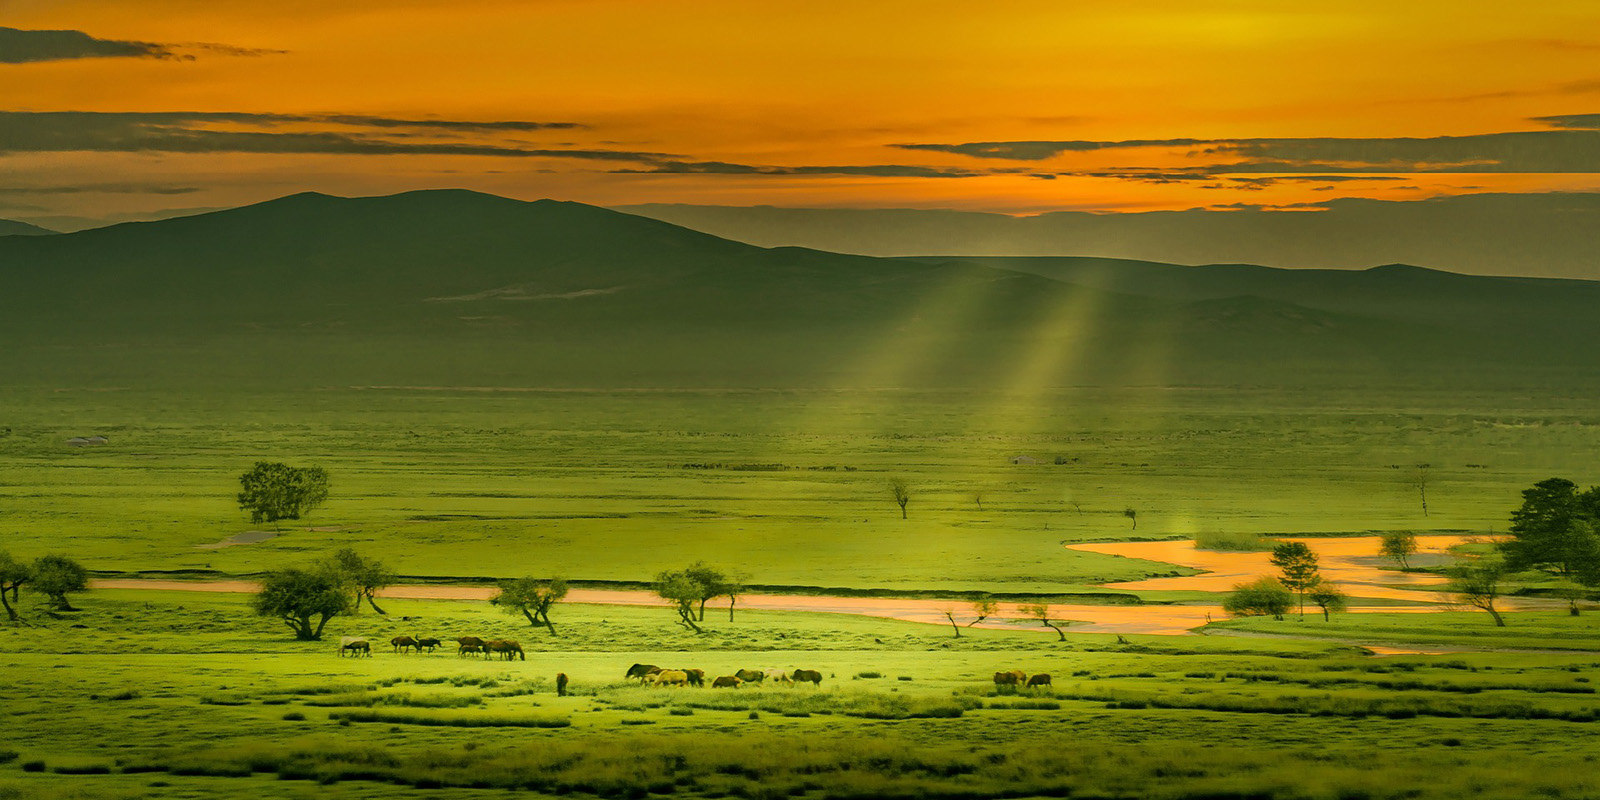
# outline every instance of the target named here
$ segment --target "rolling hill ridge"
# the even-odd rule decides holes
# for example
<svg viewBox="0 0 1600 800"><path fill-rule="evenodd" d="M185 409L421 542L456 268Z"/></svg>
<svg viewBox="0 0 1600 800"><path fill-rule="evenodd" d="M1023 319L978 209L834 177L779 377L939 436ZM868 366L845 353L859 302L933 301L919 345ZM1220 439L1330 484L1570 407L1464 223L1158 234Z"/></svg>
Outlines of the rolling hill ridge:
<svg viewBox="0 0 1600 800"><path fill-rule="evenodd" d="M1475 277L1397 265L1358 272L1276 269L1246 265L1195 267L1101 259L1041 258L874 258L790 247L758 248L654 220L577 203L515 200L455 189L366 198L302 194L222 212L48 236L0 238L0 368L28 383L181 381L228 384L809 387L983 387L1006 384L1023 368L1049 384L1196 383L1303 383L1363 376L1373 381L1452 380L1463 372L1584 376L1595 361L1593 309L1600 285L1584 281Z"/></svg>

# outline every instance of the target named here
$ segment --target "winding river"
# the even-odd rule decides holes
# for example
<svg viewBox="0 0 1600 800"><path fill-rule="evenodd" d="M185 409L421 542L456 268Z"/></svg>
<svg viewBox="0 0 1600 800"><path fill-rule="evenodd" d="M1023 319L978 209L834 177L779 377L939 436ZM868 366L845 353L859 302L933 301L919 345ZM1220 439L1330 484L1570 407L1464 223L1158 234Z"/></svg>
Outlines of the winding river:
<svg viewBox="0 0 1600 800"><path fill-rule="evenodd" d="M1350 612L1376 611L1422 613L1444 610L1441 593L1421 589L1443 582L1437 575L1390 571L1377 553L1378 537L1300 538L1318 554L1323 575L1351 595ZM1225 592L1238 583L1275 572L1266 553L1198 550L1192 541L1120 542L1069 545L1069 549L1168 563L1205 570L1204 574L1106 584L1110 589ZM1073 632L1181 635L1225 615L1215 603L1137 605L1055 604L1054 615L1072 621ZM968 607L963 602L931 599L752 594L739 598L739 609L857 614L932 624L948 624L943 610L954 607L960 621ZM249 581L186 581L131 579L94 580L93 588L224 592L249 593L259 588ZM484 586L400 585L380 591L381 598L487 600L496 589ZM662 601L646 590L573 589L566 602L615 605L659 606ZM978 626L1008 629L1025 628L1051 634L1051 630L1023 616L1015 604L1002 604L998 616ZM1419 560L1436 559L1465 538L1457 535L1418 536Z"/></svg>

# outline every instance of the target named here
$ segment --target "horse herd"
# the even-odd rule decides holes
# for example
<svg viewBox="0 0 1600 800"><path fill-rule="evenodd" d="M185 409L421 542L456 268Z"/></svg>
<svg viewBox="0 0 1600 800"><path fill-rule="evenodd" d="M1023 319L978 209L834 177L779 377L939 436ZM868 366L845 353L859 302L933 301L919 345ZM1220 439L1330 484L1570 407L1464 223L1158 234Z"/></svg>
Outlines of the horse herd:
<svg viewBox="0 0 1600 800"><path fill-rule="evenodd" d="M758 670L750 669L739 669L732 675L716 677L711 682L712 688L736 688L747 683L772 683L792 686L797 683L809 683L818 688L823 677L819 671L806 669L785 670L779 669ZM707 678L702 669L664 669L655 665L635 663L625 673L625 678L638 680L642 685L703 687Z"/></svg>
<svg viewBox="0 0 1600 800"><path fill-rule="evenodd" d="M745 684L770 684L791 686L798 683L808 683L819 688L823 677L819 671L807 669L739 669L734 674L712 678L711 688L736 688ZM704 669L665 669L656 665L635 663L625 673L624 678L638 680L642 685L663 686L704 687L706 680ZM458 644L458 656L479 655L486 657L498 655L505 660L527 660L521 644L514 640L486 639L474 636L462 636L449 640ZM1051 675L1044 673L1030 675L1022 669L994 673L993 682L998 690L1052 686ZM433 651L444 644L441 639L400 635L392 638L390 643L395 653ZM371 657L371 643L366 637L341 637L339 656ZM565 694L566 674L558 676L558 693Z"/></svg>
<svg viewBox="0 0 1600 800"><path fill-rule="evenodd" d="M449 640L458 644L458 656L480 655L487 656L497 655L506 660L520 659L526 662L526 656L520 643L514 640L489 639L473 636L462 636ZM431 653L443 644L441 639L400 635L392 638L390 643L395 653L421 652L425 649ZM352 657L371 656L371 642L364 637L341 637L339 655Z"/></svg>

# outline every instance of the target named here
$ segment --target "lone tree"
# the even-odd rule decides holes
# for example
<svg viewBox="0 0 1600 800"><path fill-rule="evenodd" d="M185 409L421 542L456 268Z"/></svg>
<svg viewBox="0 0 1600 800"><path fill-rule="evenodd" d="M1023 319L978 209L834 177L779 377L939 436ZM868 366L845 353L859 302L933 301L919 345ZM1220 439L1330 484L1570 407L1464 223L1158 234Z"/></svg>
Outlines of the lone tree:
<svg viewBox="0 0 1600 800"><path fill-rule="evenodd" d="M1348 603L1348 595L1332 583L1325 581L1320 581L1311 588L1307 595L1314 605L1318 606L1324 615L1325 622L1330 621L1330 612L1344 611Z"/></svg>
<svg viewBox="0 0 1600 800"><path fill-rule="evenodd" d="M18 593L21 585L29 580L31 576L30 568L25 564L14 559L9 552L0 549L0 605L4 606L9 621L20 621L20 617L13 604L20 604ZM7 600L8 593L11 598Z"/></svg>
<svg viewBox="0 0 1600 800"><path fill-rule="evenodd" d="M1448 588L1461 602L1488 611L1497 627L1505 627L1505 621L1495 607L1506 572L1505 562L1495 556L1481 556L1462 559L1448 569Z"/></svg>
<svg viewBox="0 0 1600 800"><path fill-rule="evenodd" d="M237 497L240 508L250 512L252 522L276 522L283 519L297 519L323 503L328 498L330 482L326 471L319 467L295 468L282 463L260 461L240 477L241 490Z"/></svg>
<svg viewBox="0 0 1600 800"><path fill-rule="evenodd" d="M333 617L350 611L354 604L348 587L337 573L328 567L302 568L292 567L271 572L266 576L258 593L252 601L252 606L258 615L278 617L292 630L298 640L310 641L319 640L326 623Z"/></svg>
<svg viewBox="0 0 1600 800"><path fill-rule="evenodd" d="M723 587L723 593L730 599L729 612L729 621L734 622L734 608L738 600L747 590L746 583L749 575L742 571L734 571L726 577Z"/></svg>
<svg viewBox="0 0 1600 800"><path fill-rule="evenodd" d="M945 616L951 625L954 633L955 638L961 638L961 629L955 618L957 609L952 606L948 606L941 609L941 613Z"/></svg>
<svg viewBox="0 0 1600 800"><path fill-rule="evenodd" d="M1416 553L1418 548L1415 534L1410 531L1386 531L1381 536L1380 554L1395 562L1402 571L1409 569L1409 557Z"/></svg>
<svg viewBox="0 0 1600 800"><path fill-rule="evenodd" d="M909 487L905 480L897 477L890 480L889 485L892 496L902 512L902 519L907 519L907 514L906 508L910 498L910 492Z"/></svg>
<svg viewBox="0 0 1600 800"><path fill-rule="evenodd" d="M974 600L971 604L971 608L975 617L973 621L966 626L971 627L984 621L998 612L1000 606L992 597L985 595Z"/></svg>
<svg viewBox="0 0 1600 800"><path fill-rule="evenodd" d="M1137 510L1131 507L1127 507L1123 512L1123 516L1131 520L1132 524L1132 530L1137 530Z"/></svg>
<svg viewBox="0 0 1600 800"><path fill-rule="evenodd" d="M704 595L706 588L684 571L663 571L657 575L654 587L655 593L674 607L679 616L679 622L696 633L704 633L696 623L696 605Z"/></svg>
<svg viewBox="0 0 1600 800"><path fill-rule="evenodd" d="M67 597L69 593L85 591L88 587L88 572L74 560L64 556L51 554L35 559L29 570L29 581L36 590L46 595L54 609L61 611L76 611Z"/></svg>
<svg viewBox="0 0 1600 800"><path fill-rule="evenodd" d="M380 615L386 615L386 611L376 605L374 597L377 591L394 584L396 574L380 561L363 557L351 548L342 548L334 554L332 563L335 571L354 591L354 601L350 613L358 613L363 599Z"/></svg>
<svg viewBox="0 0 1600 800"><path fill-rule="evenodd" d="M1054 630L1058 633L1059 641L1066 641L1063 630L1056 625L1051 623L1052 610L1049 604L1044 603L1022 605L1018 608L1022 613L1041 622L1041 624Z"/></svg>
<svg viewBox="0 0 1600 800"><path fill-rule="evenodd" d="M1579 615L1580 585L1590 587L1600 585L1600 537L1595 532L1600 520L1600 487L1580 493L1572 481L1551 477L1522 492L1524 504L1511 515L1510 538L1499 545L1508 572L1539 569L1558 577L1564 585L1571 615Z"/></svg>
<svg viewBox="0 0 1600 800"><path fill-rule="evenodd" d="M1293 600L1292 595L1279 579L1269 576L1263 576L1250 583L1234 585L1232 592L1222 600L1222 609L1233 616L1272 616L1280 621L1291 607Z"/></svg>
<svg viewBox="0 0 1600 800"><path fill-rule="evenodd" d="M1432 465L1428 463L1418 463L1416 466L1417 471L1415 484L1419 492L1422 512L1425 517L1429 516L1427 496L1427 489L1430 475L1429 471Z"/></svg>
<svg viewBox="0 0 1600 800"><path fill-rule="evenodd" d="M531 577L524 577L516 580L502 582L497 594L490 599L491 603L512 614L521 613L535 627L543 624L552 636L557 635L549 616L550 609L568 594L568 585L565 580L558 578L542 580Z"/></svg>
<svg viewBox="0 0 1600 800"><path fill-rule="evenodd" d="M727 593L729 580L723 573L706 565L702 561L697 561L682 571L703 588L701 594L697 601L697 621L704 621L706 604L709 600Z"/></svg>
<svg viewBox="0 0 1600 800"><path fill-rule="evenodd" d="M1303 620L1306 592L1320 582L1321 578L1316 554L1303 542L1283 542L1274 547L1270 562L1279 569L1282 575L1281 581L1283 585L1297 594L1299 598L1299 615Z"/></svg>

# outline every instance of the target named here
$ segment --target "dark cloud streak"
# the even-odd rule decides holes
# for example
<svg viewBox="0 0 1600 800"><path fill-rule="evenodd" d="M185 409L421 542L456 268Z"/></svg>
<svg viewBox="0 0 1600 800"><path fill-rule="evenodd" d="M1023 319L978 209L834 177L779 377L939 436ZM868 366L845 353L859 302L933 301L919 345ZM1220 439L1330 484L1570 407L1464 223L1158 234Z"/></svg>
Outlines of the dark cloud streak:
<svg viewBox="0 0 1600 800"><path fill-rule="evenodd" d="M78 30L26 30L0 26L0 64L18 64L80 59L121 58L170 60L193 60L195 56L181 51L192 50L227 56L258 56L281 53L285 51L244 48L224 44L204 43L170 44L139 41L100 39Z"/></svg>

